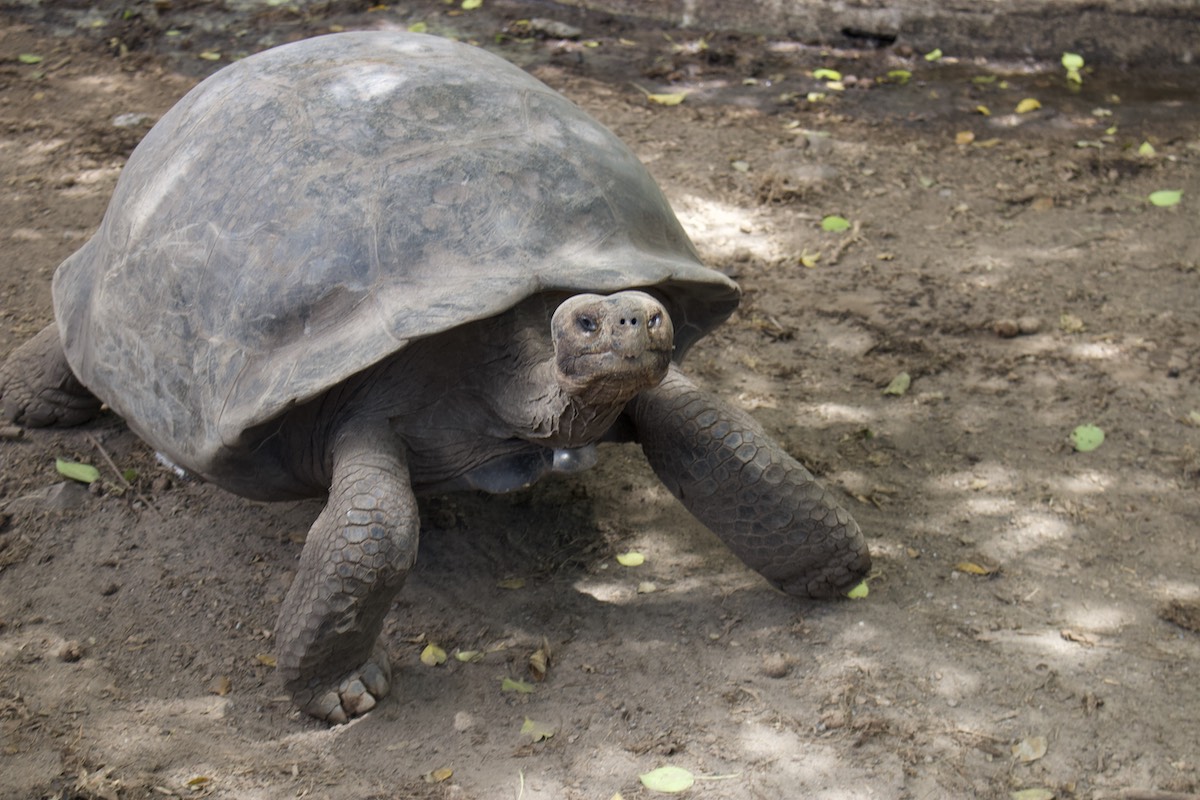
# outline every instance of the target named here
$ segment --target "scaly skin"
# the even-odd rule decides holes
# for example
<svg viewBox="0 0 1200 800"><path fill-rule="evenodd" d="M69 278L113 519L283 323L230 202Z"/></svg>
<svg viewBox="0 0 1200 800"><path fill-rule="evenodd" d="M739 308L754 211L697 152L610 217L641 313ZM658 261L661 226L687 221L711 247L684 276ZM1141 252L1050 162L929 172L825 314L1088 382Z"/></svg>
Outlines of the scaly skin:
<svg viewBox="0 0 1200 800"><path fill-rule="evenodd" d="M75 378L67 363L56 324L52 323L13 351L0 367L0 419L29 427L68 426L80 424L94 418L99 412L102 403Z"/></svg>
<svg viewBox="0 0 1200 800"><path fill-rule="evenodd" d="M856 522L812 475L773 441L749 415L700 390L674 366L659 387L642 392L629 406L640 443L655 473L678 499L743 561L787 594L824 599L844 594L868 572L871 563L865 540Z"/></svg>
<svg viewBox="0 0 1200 800"><path fill-rule="evenodd" d="M336 438L333 453L333 474L328 503L310 529L293 583L282 605L276 628L279 672L297 705L312 716L337 724L370 710L390 689L390 669L385 649L377 642L387 613L416 557L419 527L418 512L401 447L386 424L368 425L353 419Z"/></svg>

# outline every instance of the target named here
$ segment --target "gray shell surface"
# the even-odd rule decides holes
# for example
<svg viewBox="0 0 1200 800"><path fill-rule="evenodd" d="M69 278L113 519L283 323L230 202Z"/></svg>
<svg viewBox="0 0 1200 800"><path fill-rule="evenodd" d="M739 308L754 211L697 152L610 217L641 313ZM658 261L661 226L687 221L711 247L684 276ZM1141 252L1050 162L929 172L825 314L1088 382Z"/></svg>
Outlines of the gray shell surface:
<svg viewBox="0 0 1200 800"><path fill-rule="evenodd" d="M420 34L371 32L327 35L268 50L224 68L191 91L157 123L130 157L97 234L59 267L54 280L55 309L69 362L80 379L149 442L178 463L202 474L234 452L254 446L246 432L394 353L413 340L502 313L533 293L558 290L599 292L651 286L666 294L677 315L679 353L729 315L738 302L738 289L728 278L703 266L658 187L627 146L576 106L515 66L478 48Z"/></svg>

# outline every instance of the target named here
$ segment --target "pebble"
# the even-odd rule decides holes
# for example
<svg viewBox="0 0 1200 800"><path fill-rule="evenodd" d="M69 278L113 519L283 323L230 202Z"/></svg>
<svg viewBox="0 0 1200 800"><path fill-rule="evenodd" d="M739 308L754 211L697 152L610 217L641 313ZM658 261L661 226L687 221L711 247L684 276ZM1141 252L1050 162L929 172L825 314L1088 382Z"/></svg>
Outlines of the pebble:
<svg viewBox="0 0 1200 800"><path fill-rule="evenodd" d="M68 663L73 663L78 661L83 657L84 653L82 645L77 640L69 640L63 644L58 653L59 660Z"/></svg>
<svg viewBox="0 0 1200 800"><path fill-rule="evenodd" d="M1042 320L1035 316L1023 316L1017 319L1005 318L997 319L993 324L993 330L998 337L1005 338L1011 338L1021 335L1031 335L1041 332L1043 325Z"/></svg>
<svg viewBox="0 0 1200 800"><path fill-rule="evenodd" d="M469 730L476 726L476 721L473 715L465 711L460 711L455 714L453 721L453 726L454 730L461 733Z"/></svg>
<svg viewBox="0 0 1200 800"><path fill-rule="evenodd" d="M763 655L761 670L764 675L776 679L785 677L791 672L791 665L785 655L781 653Z"/></svg>

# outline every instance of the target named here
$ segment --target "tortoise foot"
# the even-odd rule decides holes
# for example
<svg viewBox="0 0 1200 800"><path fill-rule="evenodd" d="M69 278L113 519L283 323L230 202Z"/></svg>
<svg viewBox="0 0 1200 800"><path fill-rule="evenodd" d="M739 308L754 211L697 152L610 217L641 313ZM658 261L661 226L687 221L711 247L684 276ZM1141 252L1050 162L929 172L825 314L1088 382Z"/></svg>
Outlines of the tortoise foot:
<svg viewBox="0 0 1200 800"><path fill-rule="evenodd" d="M390 691L391 675L390 663L386 651L377 644L370 658L362 665L332 679L315 677L304 683L301 687L292 689L294 702L305 713L332 724L343 724L370 711Z"/></svg>
<svg viewBox="0 0 1200 800"><path fill-rule="evenodd" d="M29 427L72 426L88 421L99 413L101 402L76 380L66 361L56 325L51 324L14 351L0 367L0 420Z"/></svg>

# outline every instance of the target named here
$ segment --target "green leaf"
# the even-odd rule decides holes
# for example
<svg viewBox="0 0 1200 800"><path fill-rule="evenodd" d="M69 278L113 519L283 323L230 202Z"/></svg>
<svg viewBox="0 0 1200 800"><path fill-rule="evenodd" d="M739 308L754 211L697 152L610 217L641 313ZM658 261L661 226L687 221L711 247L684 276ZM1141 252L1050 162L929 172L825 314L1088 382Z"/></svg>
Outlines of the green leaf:
<svg viewBox="0 0 1200 800"><path fill-rule="evenodd" d="M553 726L548 725L544 723L536 722L526 716L520 732L520 733L531 737L533 742L543 741L550 738L555 735L556 731Z"/></svg>
<svg viewBox="0 0 1200 800"><path fill-rule="evenodd" d="M90 484L99 479L100 475L98 469L90 465L61 459L56 459L56 468L59 473L65 477L86 484Z"/></svg>
<svg viewBox="0 0 1200 800"><path fill-rule="evenodd" d="M1089 452L1095 450L1103 443L1105 436L1103 430L1093 425L1082 425L1075 428L1070 435L1070 441L1077 452Z"/></svg>
<svg viewBox="0 0 1200 800"><path fill-rule="evenodd" d="M23 53L18 56L18 62L25 64L37 64L43 62L43 57L39 55L28 53Z"/></svg>
<svg viewBox="0 0 1200 800"><path fill-rule="evenodd" d="M1174 206L1180 203L1182 194L1182 190L1160 190L1152 193L1148 196L1149 202L1156 207L1169 207Z"/></svg>
<svg viewBox="0 0 1200 800"><path fill-rule="evenodd" d="M886 76L888 79L902 85L908 83L912 76L911 71L900 69L895 69L893 70L889 70Z"/></svg>
<svg viewBox="0 0 1200 800"><path fill-rule="evenodd" d="M525 681L513 679L506 677L502 679L501 691L508 692L515 692L525 694L529 694L534 692L534 686Z"/></svg>
<svg viewBox="0 0 1200 800"><path fill-rule="evenodd" d="M645 561L645 555L635 551L621 553L616 555L616 559L619 564L628 567L634 567L641 566Z"/></svg>
<svg viewBox="0 0 1200 800"><path fill-rule="evenodd" d="M641 783L650 790L662 793L680 793L691 787L695 780L694 775L685 769L672 766L664 766L639 776Z"/></svg>
<svg viewBox="0 0 1200 800"><path fill-rule="evenodd" d="M847 230L851 227L851 223L846 219L840 216L834 215L829 215L822 218L821 226L824 231L831 232L839 232Z"/></svg>
<svg viewBox="0 0 1200 800"><path fill-rule="evenodd" d="M1152 157L1156 155L1156 151L1152 144L1148 141L1144 141L1139 147L1137 151L1137 155L1144 157Z"/></svg>
<svg viewBox="0 0 1200 800"><path fill-rule="evenodd" d="M862 581L848 592L846 596L851 599L865 599L869 593L869 588L866 580Z"/></svg>
<svg viewBox="0 0 1200 800"><path fill-rule="evenodd" d="M1082 56L1074 53L1064 52L1061 58L1062 65L1065 69L1077 71L1083 68L1085 62Z"/></svg>
<svg viewBox="0 0 1200 800"><path fill-rule="evenodd" d="M924 55L925 60L931 62L938 61L943 57L943 53L940 48L935 48L935 49Z"/></svg>
<svg viewBox="0 0 1200 800"><path fill-rule="evenodd" d="M483 4L483 0L463 0L461 7L465 10L472 10L480 8Z"/></svg>
<svg viewBox="0 0 1200 800"><path fill-rule="evenodd" d="M428 30L428 26L426 22L422 21L412 23L408 27L408 31L415 33L426 33Z"/></svg>
<svg viewBox="0 0 1200 800"><path fill-rule="evenodd" d="M138 476L138 471L132 468L128 468L122 472L122 476L126 482L132 483Z"/></svg>
<svg viewBox="0 0 1200 800"><path fill-rule="evenodd" d="M881 392L885 395L903 396L908 390L911 384L911 376L906 372L900 372L894 377L886 388Z"/></svg>
<svg viewBox="0 0 1200 800"><path fill-rule="evenodd" d="M842 74L836 70L825 68L820 68L813 70L812 77L819 80L823 80L838 81L842 80Z"/></svg>

